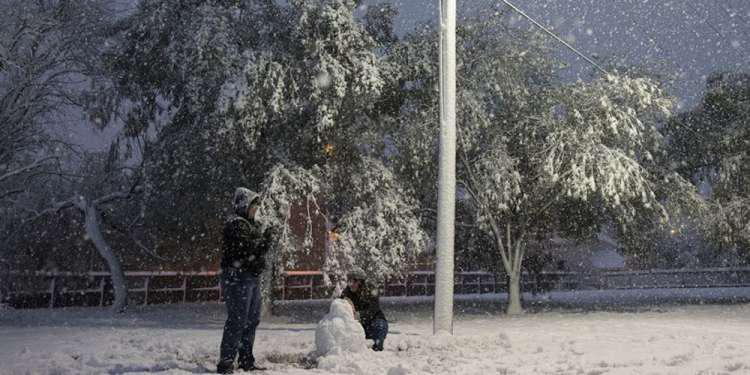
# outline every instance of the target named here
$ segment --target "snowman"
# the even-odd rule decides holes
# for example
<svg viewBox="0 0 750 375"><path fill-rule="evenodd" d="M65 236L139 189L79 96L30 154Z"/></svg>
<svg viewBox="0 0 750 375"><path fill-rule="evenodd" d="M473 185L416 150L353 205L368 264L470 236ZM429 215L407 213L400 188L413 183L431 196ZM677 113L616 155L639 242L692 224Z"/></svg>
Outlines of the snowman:
<svg viewBox="0 0 750 375"><path fill-rule="evenodd" d="M354 313L354 309L350 301L346 299L337 298L332 301L329 313L318 323L315 334L316 352L317 356L340 355L346 353L362 352L367 349L366 341L364 331L361 324L355 318Z"/></svg>

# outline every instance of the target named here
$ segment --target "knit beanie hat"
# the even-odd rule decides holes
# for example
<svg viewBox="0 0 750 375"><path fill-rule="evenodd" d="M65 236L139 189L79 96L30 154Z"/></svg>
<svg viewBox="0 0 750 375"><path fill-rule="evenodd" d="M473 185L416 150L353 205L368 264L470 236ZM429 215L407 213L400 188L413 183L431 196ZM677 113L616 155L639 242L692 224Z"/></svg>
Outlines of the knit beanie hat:
<svg viewBox="0 0 750 375"><path fill-rule="evenodd" d="M258 194L251 190L243 187L238 187L235 191L233 201L233 206L235 213L240 214L244 214L250 206L254 201L260 198Z"/></svg>

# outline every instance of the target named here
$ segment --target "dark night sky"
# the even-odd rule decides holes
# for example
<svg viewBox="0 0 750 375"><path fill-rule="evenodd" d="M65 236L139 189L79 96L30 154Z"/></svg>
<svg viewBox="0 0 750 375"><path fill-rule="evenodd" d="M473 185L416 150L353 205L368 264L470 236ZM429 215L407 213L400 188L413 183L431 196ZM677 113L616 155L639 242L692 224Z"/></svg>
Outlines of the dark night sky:
<svg viewBox="0 0 750 375"><path fill-rule="evenodd" d="M694 104L700 96L706 76L716 70L748 68L750 64L750 0L514 0L513 3L566 39L589 56L624 58L627 63L657 67L668 73L675 74L677 78L669 91L677 97L681 108ZM395 22L398 33L404 33L418 24L438 20L439 0L393 0L401 12ZM104 148L117 130L111 128L103 132L92 131L82 126L72 126L68 136L91 148ZM500 0L457 0L460 17L472 16L507 8ZM569 77L587 76L588 64L560 46L558 56L570 65ZM530 27L529 23L519 17L517 23L520 27ZM367 0L366 4L373 6L385 0Z"/></svg>

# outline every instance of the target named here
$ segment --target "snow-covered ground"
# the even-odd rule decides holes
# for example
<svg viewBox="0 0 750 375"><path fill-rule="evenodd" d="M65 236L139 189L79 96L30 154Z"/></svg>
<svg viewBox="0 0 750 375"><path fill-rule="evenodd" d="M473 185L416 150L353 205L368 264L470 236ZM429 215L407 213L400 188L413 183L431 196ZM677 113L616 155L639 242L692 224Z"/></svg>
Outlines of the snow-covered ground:
<svg viewBox="0 0 750 375"><path fill-rule="evenodd" d="M315 349L315 322L326 310L323 301L289 304L284 306L289 315L264 321L259 328L256 344L256 357L270 368L269 374L345 373L350 374L719 374L750 374L750 304L687 305L683 302L713 302L746 301L750 294L748 287L706 290L670 290L556 293L538 298L526 296L527 303L535 312L513 318L500 314L496 295L458 298L454 337L435 337L431 335L432 326L430 304L423 298L385 300L384 307L391 321L391 332L384 352L347 353L344 357L322 357L315 368L303 358ZM151 372L182 374L213 372L225 313L222 305L216 304L135 307L123 316L114 319L106 310L94 308L0 311L0 374L125 374ZM571 309L577 302L581 308Z"/></svg>

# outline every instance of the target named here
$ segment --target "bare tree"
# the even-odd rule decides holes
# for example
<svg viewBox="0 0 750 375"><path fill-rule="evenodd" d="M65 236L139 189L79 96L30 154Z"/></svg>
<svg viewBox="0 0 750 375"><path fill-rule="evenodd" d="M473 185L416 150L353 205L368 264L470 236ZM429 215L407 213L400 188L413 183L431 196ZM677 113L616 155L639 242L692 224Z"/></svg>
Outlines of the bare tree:
<svg viewBox="0 0 750 375"><path fill-rule="evenodd" d="M106 2L98 1L75 2L58 0L38 1L8 0L0 3L0 110L0 208L5 220L18 220L34 211L29 206L38 200L31 188L42 181L37 178L44 176L66 176L64 158L75 153L74 146L60 137L67 118L83 114L92 95L91 90L101 73L101 53L105 45L107 23L112 19L106 10ZM129 198L136 188L105 194L77 194L42 211L42 214L67 208L76 208L84 215L87 234L112 272L116 295L115 308L121 310L125 305L127 297L122 267L102 234L100 208L114 201ZM101 126L106 122L98 117L97 124ZM71 176L74 185L81 179Z"/></svg>
<svg viewBox="0 0 750 375"><path fill-rule="evenodd" d="M91 57L103 46L103 8L100 2L38 1L7 0L0 4L0 97L0 200L5 200L27 190L28 180L50 170L64 148L71 147L53 136L53 130L59 131L63 117L82 106L86 98L85 89L95 70L96 59Z"/></svg>
<svg viewBox="0 0 750 375"><path fill-rule="evenodd" d="M57 213L63 210L70 209L76 210L82 215L86 238L93 244L98 253L105 262L110 273L115 296L112 308L114 312L122 312L127 308L128 289L121 260L104 234L109 231L105 228L106 223L103 219L103 212L106 208L115 206L117 202L129 201L138 196L143 190L140 178L139 169L120 166L117 159L105 157L102 153L90 153L84 155L85 159L81 161L81 172L72 180L73 192L69 194L69 198L58 200L48 207L36 213L31 222L45 215ZM136 240L138 246L144 246Z"/></svg>

